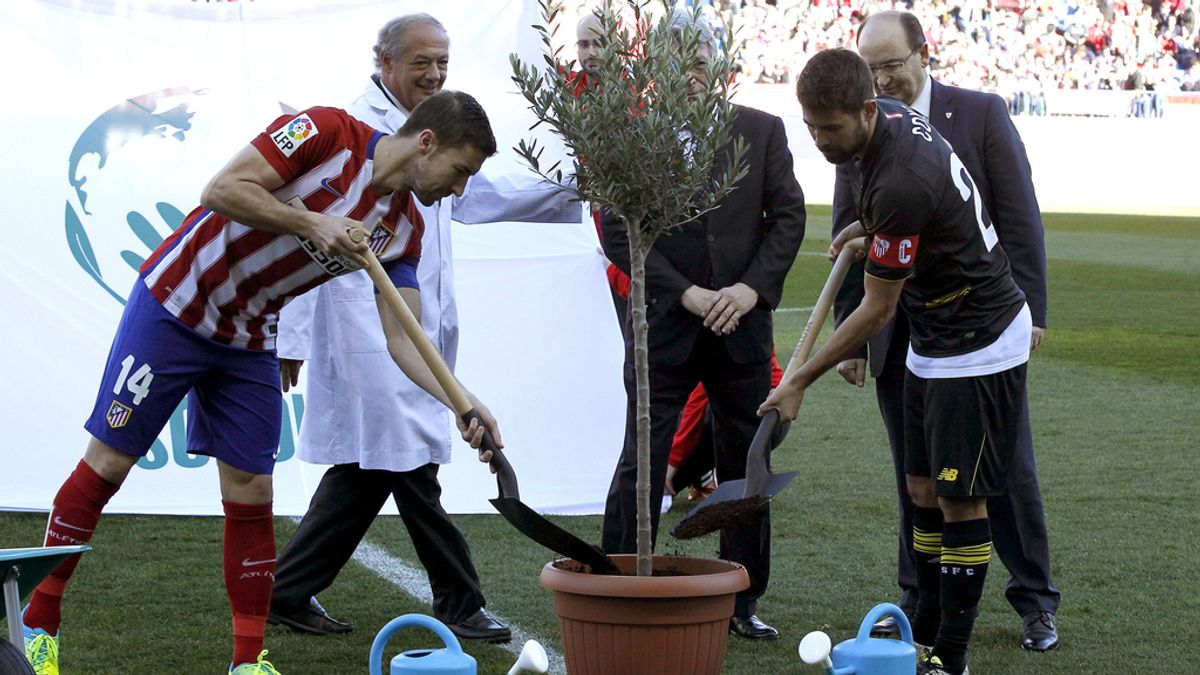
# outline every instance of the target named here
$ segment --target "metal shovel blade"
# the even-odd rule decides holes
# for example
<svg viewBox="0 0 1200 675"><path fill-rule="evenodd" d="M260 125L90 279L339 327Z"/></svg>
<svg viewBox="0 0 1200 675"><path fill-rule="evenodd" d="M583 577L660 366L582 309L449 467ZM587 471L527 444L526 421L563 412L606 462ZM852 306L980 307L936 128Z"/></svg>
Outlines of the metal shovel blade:
<svg viewBox="0 0 1200 675"><path fill-rule="evenodd" d="M519 531L535 542L555 552L590 566L594 572L605 574L617 574L619 570L608 556L599 549L553 523L520 501L519 489L515 473L505 454L496 446L490 434L485 431L482 447L492 452L490 463L496 474L499 496L489 500L495 509ZM471 419L479 417L477 411L471 410L462 417L469 424Z"/></svg>
<svg viewBox="0 0 1200 675"><path fill-rule="evenodd" d="M779 474L771 474L767 488L763 493L746 495L746 479L737 479L722 484L675 525L670 534L678 539L691 539L721 529L751 526L760 516L770 499L797 477L799 472L788 472Z"/></svg>
<svg viewBox="0 0 1200 675"><path fill-rule="evenodd" d="M590 565L597 571L616 571L615 565L602 552L555 525L519 501L519 491L515 473L504 454L496 445L479 413L422 328L419 322L383 269L374 253L368 248L362 251L369 264L368 273L389 308L450 400L451 407L468 426L473 421L485 429L481 449L492 453L490 464L497 476L499 495L490 501L501 514L520 531L535 541L559 553ZM350 233L355 242L362 242L367 231L355 227Z"/></svg>
<svg viewBox="0 0 1200 675"><path fill-rule="evenodd" d="M716 490L699 505L691 510L672 530L672 536L682 539L693 538L720 529L739 526L751 522L760 516L768 501L796 477L797 473L772 474L767 465L770 439L779 421L778 410L771 410L764 415L748 450L746 464L746 478L721 483ZM796 349L785 371L785 378L807 360L830 308L856 252L861 250L864 240L855 240L843 246L807 322Z"/></svg>
<svg viewBox="0 0 1200 675"><path fill-rule="evenodd" d="M721 529L743 527L751 524L760 517L770 499L781 491L797 476L798 472L775 474L770 472L766 460L768 446L779 419L778 412L773 410L764 415L747 454L746 478L722 482L703 502L692 509L670 532L677 539L690 539Z"/></svg>
<svg viewBox="0 0 1200 675"><path fill-rule="evenodd" d="M598 548L588 543L550 521L517 499L502 496L489 500L496 510L518 530L534 541L559 554L590 566L593 572L604 574L615 574L619 572L610 558Z"/></svg>

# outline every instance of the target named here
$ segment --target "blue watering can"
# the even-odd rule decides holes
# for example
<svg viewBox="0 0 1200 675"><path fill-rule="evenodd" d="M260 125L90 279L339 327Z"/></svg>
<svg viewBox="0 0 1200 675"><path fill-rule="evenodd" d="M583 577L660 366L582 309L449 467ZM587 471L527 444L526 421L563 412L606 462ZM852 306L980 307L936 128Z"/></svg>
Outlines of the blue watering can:
<svg viewBox="0 0 1200 675"><path fill-rule="evenodd" d="M406 614L392 620L381 629L374 641L370 652L369 675L382 675L383 650L388 639L397 632L407 627L419 627L428 629L440 637L445 645L445 649L419 649L402 652L391 660L390 675L477 675L476 661L473 657L463 652L457 639L447 627L437 620L423 614Z"/></svg>
<svg viewBox="0 0 1200 675"><path fill-rule="evenodd" d="M822 663L829 675L892 675L914 673L916 666L916 652L908 619L900 608L890 603L882 603L877 605L866 615L855 638L841 642L830 650L831 641L828 635L819 631L811 632L801 640L798 651L802 660L810 664ZM890 616L897 620L902 639L870 638L871 626L885 616Z"/></svg>

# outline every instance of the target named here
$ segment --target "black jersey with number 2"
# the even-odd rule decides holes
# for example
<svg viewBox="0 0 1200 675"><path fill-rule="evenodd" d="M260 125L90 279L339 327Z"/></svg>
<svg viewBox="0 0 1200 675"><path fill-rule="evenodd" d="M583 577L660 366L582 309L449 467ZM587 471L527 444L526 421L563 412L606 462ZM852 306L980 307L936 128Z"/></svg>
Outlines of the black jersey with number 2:
<svg viewBox="0 0 1200 675"><path fill-rule="evenodd" d="M948 143L933 129L925 117L898 102L879 98L876 128L860 163L862 174L861 221L872 238L865 269L867 274L890 281L906 280L900 303L910 319L912 347L917 354L930 357L954 356L975 351L994 343L1025 303L1024 295L1012 279L1009 263L978 195L974 181Z"/></svg>

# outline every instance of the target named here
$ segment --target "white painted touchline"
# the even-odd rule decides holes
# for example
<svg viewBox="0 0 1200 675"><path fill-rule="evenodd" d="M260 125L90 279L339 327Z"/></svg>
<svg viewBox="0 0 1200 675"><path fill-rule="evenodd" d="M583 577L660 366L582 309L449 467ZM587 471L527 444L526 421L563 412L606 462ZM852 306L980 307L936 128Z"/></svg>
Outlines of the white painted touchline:
<svg viewBox="0 0 1200 675"><path fill-rule="evenodd" d="M364 539L357 548L353 558L367 568L421 602L428 605L432 605L432 596L426 574ZM516 657L528 639L536 639L545 647L547 642L530 635L496 613L498 619L509 626L512 632L512 642L502 646ZM567 673L563 656L554 649L546 647L550 665L549 674L563 674Z"/></svg>
<svg viewBox="0 0 1200 675"><path fill-rule="evenodd" d="M812 306L808 307L783 307L773 310L777 313L794 313L811 312L815 307Z"/></svg>

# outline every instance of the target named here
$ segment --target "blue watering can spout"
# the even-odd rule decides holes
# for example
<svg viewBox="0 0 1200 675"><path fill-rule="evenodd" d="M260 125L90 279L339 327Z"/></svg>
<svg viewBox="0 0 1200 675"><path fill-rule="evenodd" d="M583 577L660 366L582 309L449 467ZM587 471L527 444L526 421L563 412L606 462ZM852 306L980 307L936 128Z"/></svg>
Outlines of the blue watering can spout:
<svg viewBox="0 0 1200 675"><path fill-rule="evenodd" d="M407 627L420 627L432 631L443 641L445 649L422 649L405 651L393 658L390 665L390 675L476 675L476 660L463 652L457 639L445 625L433 618L419 614L406 614L390 621L377 634L370 651L369 675L382 675L383 652L388 639L397 632Z"/></svg>

